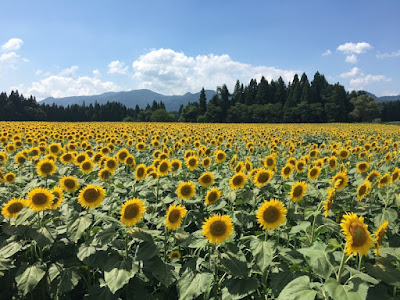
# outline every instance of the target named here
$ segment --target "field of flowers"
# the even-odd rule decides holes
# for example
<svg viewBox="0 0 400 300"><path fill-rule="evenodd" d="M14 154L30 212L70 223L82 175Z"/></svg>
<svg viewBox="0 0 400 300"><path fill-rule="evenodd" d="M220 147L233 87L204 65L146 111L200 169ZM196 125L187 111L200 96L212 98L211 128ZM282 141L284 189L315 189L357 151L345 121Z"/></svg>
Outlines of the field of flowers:
<svg viewBox="0 0 400 300"><path fill-rule="evenodd" d="M66 123L0 122L0 273L1 299L196 299L335 299L400 299L400 238L398 216L400 205L400 126L352 124L299 125L128 123Z"/></svg>

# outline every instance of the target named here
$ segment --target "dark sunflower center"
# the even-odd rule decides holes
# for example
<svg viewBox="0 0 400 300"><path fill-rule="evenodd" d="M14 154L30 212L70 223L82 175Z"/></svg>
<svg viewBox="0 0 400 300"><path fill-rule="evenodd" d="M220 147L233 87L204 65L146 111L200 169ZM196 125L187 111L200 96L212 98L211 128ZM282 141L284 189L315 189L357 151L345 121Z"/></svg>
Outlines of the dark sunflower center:
<svg viewBox="0 0 400 300"><path fill-rule="evenodd" d="M68 179L64 181L64 185L69 189L73 189L76 185L74 180L70 179Z"/></svg>
<svg viewBox="0 0 400 300"><path fill-rule="evenodd" d="M377 174L373 173L368 177L368 179L371 183L377 176Z"/></svg>
<svg viewBox="0 0 400 300"><path fill-rule="evenodd" d="M335 167L336 163L334 160L330 160L329 163L330 167Z"/></svg>
<svg viewBox="0 0 400 300"><path fill-rule="evenodd" d="M382 184L386 184L388 180L388 177L386 176L384 177L380 180L381 185Z"/></svg>
<svg viewBox="0 0 400 300"><path fill-rule="evenodd" d="M290 167L286 167L285 169L284 167L284 173L285 175L289 175L291 170L291 168Z"/></svg>
<svg viewBox="0 0 400 300"><path fill-rule="evenodd" d="M94 188L90 188L86 190L85 191L83 195L83 199L84 197L85 201L91 203L91 202L95 202L99 198L100 194L98 190Z"/></svg>
<svg viewBox="0 0 400 300"><path fill-rule="evenodd" d="M119 158L120 160L124 160L127 156L127 153L123 152L119 154Z"/></svg>
<svg viewBox="0 0 400 300"><path fill-rule="evenodd" d="M141 151L144 147L144 145L143 144L139 144L138 147Z"/></svg>
<svg viewBox="0 0 400 300"><path fill-rule="evenodd" d="M128 219L132 219L136 217L138 215L139 211L139 206L136 204L130 204L125 208L124 217L124 218Z"/></svg>
<svg viewBox="0 0 400 300"><path fill-rule="evenodd" d="M300 197L302 195L303 191L303 187L300 185L299 185L295 187L293 192L293 196L296 197Z"/></svg>
<svg viewBox="0 0 400 300"><path fill-rule="evenodd" d="M159 167L160 172L166 172L168 169L168 165L166 163L162 163Z"/></svg>
<svg viewBox="0 0 400 300"><path fill-rule="evenodd" d="M341 151L340 154L341 158L346 158L348 154L347 151Z"/></svg>
<svg viewBox="0 0 400 300"><path fill-rule="evenodd" d="M191 186L187 185L186 185L182 187L181 192L183 196L189 196L191 194L192 190Z"/></svg>
<svg viewBox="0 0 400 300"><path fill-rule="evenodd" d="M133 159L129 157L126 159L126 163L129 165L133 164Z"/></svg>
<svg viewBox="0 0 400 300"><path fill-rule="evenodd" d="M223 155L225 154L220 153L217 155L217 159L219 160L223 160L225 156Z"/></svg>
<svg viewBox="0 0 400 300"><path fill-rule="evenodd" d="M68 153L69 154L64 155L64 160L66 161L70 161L72 159L72 155Z"/></svg>
<svg viewBox="0 0 400 300"><path fill-rule="evenodd" d="M23 157L19 157L18 160L19 163L21 164L25 162L25 158Z"/></svg>
<svg viewBox="0 0 400 300"><path fill-rule="evenodd" d="M218 194L215 192L211 192L208 197L208 200L211 204L217 201L218 199Z"/></svg>
<svg viewBox="0 0 400 300"><path fill-rule="evenodd" d="M211 181L211 176L207 174L202 177L202 182L206 184L210 183Z"/></svg>
<svg viewBox="0 0 400 300"><path fill-rule="evenodd" d="M204 166L208 166L210 164L210 160L205 160L204 162Z"/></svg>
<svg viewBox="0 0 400 300"><path fill-rule="evenodd" d="M50 150L52 153L57 153L59 150L57 146L52 146L51 145Z"/></svg>
<svg viewBox="0 0 400 300"><path fill-rule="evenodd" d="M310 176L312 177L316 176L318 172L317 169L312 169L310 172Z"/></svg>
<svg viewBox="0 0 400 300"><path fill-rule="evenodd" d="M175 209L171 211L168 217L169 222L174 223L175 223L180 219L180 215L181 215L179 210Z"/></svg>
<svg viewBox="0 0 400 300"><path fill-rule="evenodd" d="M364 185L362 185L359 190L359 196L363 196L366 192L366 186Z"/></svg>
<svg viewBox="0 0 400 300"><path fill-rule="evenodd" d="M102 174L102 178L104 179L108 179L110 176L111 175L109 171L107 170L105 170Z"/></svg>
<svg viewBox="0 0 400 300"><path fill-rule="evenodd" d="M77 162L80 163L84 161L85 160L85 156L78 156L77 158Z"/></svg>
<svg viewBox="0 0 400 300"><path fill-rule="evenodd" d="M278 219L280 215L280 211L275 207L274 206L270 206L265 210L263 214L263 218L266 222L270 223L274 223Z"/></svg>
<svg viewBox="0 0 400 300"><path fill-rule="evenodd" d="M143 168L139 168L137 171L138 178L139 177L140 177L144 175L144 169Z"/></svg>
<svg viewBox="0 0 400 300"><path fill-rule="evenodd" d="M60 199L60 195L57 191L53 191L54 198L53 199L52 203L53 205L57 203L58 203L59 199Z"/></svg>
<svg viewBox="0 0 400 300"><path fill-rule="evenodd" d="M177 252L172 252L171 254L171 258L179 258L179 253Z"/></svg>
<svg viewBox="0 0 400 300"><path fill-rule="evenodd" d="M337 182L339 187L343 185L341 184L345 184L343 183L345 182L343 177L338 177L336 181Z"/></svg>
<svg viewBox="0 0 400 300"><path fill-rule="evenodd" d="M234 177L233 181L233 185L236 186L238 186L242 184L243 183L243 179L242 176L238 176Z"/></svg>
<svg viewBox="0 0 400 300"><path fill-rule="evenodd" d="M46 194L42 193L38 193L34 195L33 194L32 201L35 205L41 205L45 204L48 200L48 198Z"/></svg>
<svg viewBox="0 0 400 300"><path fill-rule="evenodd" d="M265 183L269 180L270 176L269 173L265 172L261 172L260 174L259 172L258 181L260 183Z"/></svg>
<svg viewBox="0 0 400 300"><path fill-rule="evenodd" d="M116 164L115 163L115 162L111 160L112 161L107 161L107 167L110 168L114 168Z"/></svg>
<svg viewBox="0 0 400 300"><path fill-rule="evenodd" d="M360 171L365 171L367 169L367 165L364 163L360 164L359 167Z"/></svg>
<svg viewBox="0 0 400 300"><path fill-rule="evenodd" d="M53 165L50 163L44 163L40 168L42 172L46 174L50 173L53 169Z"/></svg>
<svg viewBox="0 0 400 300"><path fill-rule="evenodd" d="M298 163L297 167L300 171L301 170L304 168L304 164L302 163Z"/></svg>
<svg viewBox="0 0 400 300"><path fill-rule="evenodd" d="M88 170L92 167L91 166L90 162L86 162L82 164L82 169L84 170Z"/></svg>
<svg viewBox="0 0 400 300"><path fill-rule="evenodd" d="M384 235L385 237L386 230L387 229L383 228L379 231L378 235L377 244L381 245L383 241Z"/></svg>
<svg viewBox="0 0 400 300"><path fill-rule="evenodd" d="M392 175L392 180L394 181L398 179L399 175L397 172Z"/></svg>
<svg viewBox="0 0 400 300"><path fill-rule="evenodd" d="M189 165L192 167L196 165L196 159L190 159L189 161Z"/></svg>
<svg viewBox="0 0 400 300"><path fill-rule="evenodd" d="M352 246L354 246L356 247L364 245L367 239L367 235L363 226L360 224L356 222L352 222L354 223L351 223L349 230L353 240Z"/></svg>
<svg viewBox="0 0 400 300"><path fill-rule="evenodd" d="M267 158L267 164L268 166L272 166L274 163L273 159L269 158L268 160Z"/></svg>
<svg viewBox="0 0 400 300"><path fill-rule="evenodd" d="M14 214L20 212L23 208L23 204L19 202L14 202L16 203L12 203L7 209L10 214Z"/></svg>
<svg viewBox="0 0 400 300"><path fill-rule="evenodd" d="M227 230L227 226L226 226L225 222L224 222L220 220L216 220L218 221L214 221L210 226L210 232L212 236L221 236L225 234Z"/></svg>

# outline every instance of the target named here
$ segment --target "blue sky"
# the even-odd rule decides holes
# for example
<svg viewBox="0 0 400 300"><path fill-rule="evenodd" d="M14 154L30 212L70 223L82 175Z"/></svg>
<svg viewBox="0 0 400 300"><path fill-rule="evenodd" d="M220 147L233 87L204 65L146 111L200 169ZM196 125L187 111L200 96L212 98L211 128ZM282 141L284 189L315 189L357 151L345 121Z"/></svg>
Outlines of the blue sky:
<svg viewBox="0 0 400 300"><path fill-rule="evenodd" d="M349 90L365 89L379 96L400 94L400 40L398 31L400 27L400 0L385 1L356 0L350 1L265 1L152 0L140 1L16 1L2 1L1 8L0 29L0 91L9 91L17 89L26 96L32 94L40 100L48 96L58 97L96 94L105 92L146 88L165 94L183 94L187 92L198 92L203 86L209 90L226 83L231 91L237 78L246 85L251 78L259 78L263 75L270 80L282 76L287 83L296 74L306 73L311 81L316 70L324 74L330 83L340 82Z"/></svg>

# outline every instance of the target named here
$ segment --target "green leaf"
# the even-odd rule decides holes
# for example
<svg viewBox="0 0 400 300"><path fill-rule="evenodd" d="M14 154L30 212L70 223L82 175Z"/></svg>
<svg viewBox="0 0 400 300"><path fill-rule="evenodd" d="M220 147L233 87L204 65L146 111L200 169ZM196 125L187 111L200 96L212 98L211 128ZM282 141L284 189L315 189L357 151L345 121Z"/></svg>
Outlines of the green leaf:
<svg viewBox="0 0 400 300"><path fill-rule="evenodd" d="M289 233L290 234L294 234L298 233L302 231L306 231L306 230L310 225L311 227L311 223L307 221L303 221L301 222L297 225L292 227Z"/></svg>
<svg viewBox="0 0 400 300"><path fill-rule="evenodd" d="M236 278L232 278L225 281L225 286L222 290L222 298L223 300L234 299L242 299L247 296L254 292L258 287L259 284L257 279L255 278L246 278L242 279Z"/></svg>
<svg viewBox="0 0 400 300"><path fill-rule="evenodd" d="M44 276L46 272L45 266L40 264L38 264L25 268L26 269L22 272L17 272L21 274L16 276L15 280L16 280L18 290L20 290L21 291L23 296L27 295L30 291L32 291Z"/></svg>
<svg viewBox="0 0 400 300"><path fill-rule="evenodd" d="M86 258L92 255L93 253L94 255L96 251L95 247L91 246L92 245L81 244L81 245L79 248L77 255L78 259L82 261Z"/></svg>
<svg viewBox="0 0 400 300"><path fill-rule="evenodd" d="M235 277L247 277L249 272L249 268L248 267L247 262L244 256L240 256L235 254L231 252L227 252L222 254L221 262L223 266L227 269L230 274Z"/></svg>
<svg viewBox="0 0 400 300"><path fill-rule="evenodd" d="M149 260L156 256L159 252L157 245L151 242L142 242L139 246L136 257L136 260Z"/></svg>
<svg viewBox="0 0 400 300"><path fill-rule="evenodd" d="M94 244L103 245L105 245L112 242L117 236L116 231L117 233L117 226L113 224L107 228L101 228L96 234L93 241Z"/></svg>
<svg viewBox="0 0 400 300"><path fill-rule="evenodd" d="M70 291L75 288L75 287L78 283L81 277L78 271L74 269L70 268L62 271L60 277L60 281L58 289L58 294L63 294Z"/></svg>
<svg viewBox="0 0 400 300"><path fill-rule="evenodd" d="M107 286L90 286L88 290L88 292L84 297L84 299L103 300L109 300L120 299L118 296L113 294Z"/></svg>
<svg viewBox="0 0 400 300"><path fill-rule="evenodd" d="M266 269L266 268L270 266L273 259L274 253L274 251L268 242L260 240L257 238L252 238L250 242L250 248L254 257L255 257L255 261L257 265L261 270L263 273Z"/></svg>
<svg viewBox="0 0 400 300"><path fill-rule="evenodd" d="M400 287L400 271L394 268L389 259L383 258L382 259L381 257L376 259L376 263L373 265L369 264L371 263L366 263L365 268L368 274L384 282L397 287Z"/></svg>
<svg viewBox="0 0 400 300"><path fill-rule="evenodd" d="M144 261L144 269L151 272L155 278L168 287L170 285L175 281L174 275L173 271L174 267L170 265L163 262L160 258L161 257L156 256L151 260Z"/></svg>
<svg viewBox="0 0 400 300"><path fill-rule="evenodd" d="M362 279L364 281L369 282L375 285L379 283L380 282L371 276L367 274L350 267L347 265L344 267L350 272L353 277Z"/></svg>
<svg viewBox="0 0 400 300"><path fill-rule="evenodd" d="M368 287L369 286L360 279L359 278L355 285L352 281L349 285L342 285L338 283L335 279L329 278L325 283L325 288L329 295L335 300L362 300L366 299Z"/></svg>
<svg viewBox="0 0 400 300"><path fill-rule="evenodd" d="M69 223L68 230L68 236L76 243L80 238L87 228L91 225L92 221L91 215L90 214L86 214L85 216L79 217L70 224Z"/></svg>
<svg viewBox="0 0 400 300"><path fill-rule="evenodd" d="M154 241L150 231L145 230L141 229L137 229L137 230L132 231L132 233L130 233L131 236L138 239L149 242L153 243ZM159 233L158 230L157 232Z"/></svg>
<svg viewBox="0 0 400 300"><path fill-rule="evenodd" d="M134 264L131 258L122 261L118 261L114 256L107 262L104 273L104 278L106 283L110 290L113 294L128 283L131 278L136 274L138 270L138 265Z"/></svg>
<svg viewBox="0 0 400 300"><path fill-rule="evenodd" d="M327 245L320 243L314 243L312 247L299 249L298 252L302 253L303 255L307 257L307 261L314 272L318 275L326 279L332 274L333 270L332 266L329 261L328 254L325 250Z"/></svg>
<svg viewBox="0 0 400 300"><path fill-rule="evenodd" d="M8 258L0 258L0 276L4 276L5 272L15 267L12 260Z"/></svg>
<svg viewBox="0 0 400 300"><path fill-rule="evenodd" d="M389 224L394 224L398 216L398 215L395 209L390 208L388 209L384 209L383 208L382 213L378 214L374 219L374 223L375 227L379 227L382 223L385 220L389 222Z"/></svg>
<svg viewBox="0 0 400 300"><path fill-rule="evenodd" d="M278 297L277 300L310 300L315 299L317 292L310 287L310 279L309 277L305 275L297 278L293 280L288 284L285 287L281 292Z"/></svg>
<svg viewBox="0 0 400 300"><path fill-rule="evenodd" d="M29 231L29 232L31 236L37 243L40 247L44 247L53 243L54 242L54 238L53 237L47 228L43 227L38 230L36 230L32 228Z"/></svg>
<svg viewBox="0 0 400 300"><path fill-rule="evenodd" d="M12 242L7 245L1 248L0 251L0 257L5 258L10 258L22 248L22 244L18 242Z"/></svg>
<svg viewBox="0 0 400 300"><path fill-rule="evenodd" d="M186 269L182 275L178 280L177 285L179 293L179 299L185 300L188 299L194 299L209 290L211 286L213 278L213 274L204 272L202 273L194 274L190 269Z"/></svg>

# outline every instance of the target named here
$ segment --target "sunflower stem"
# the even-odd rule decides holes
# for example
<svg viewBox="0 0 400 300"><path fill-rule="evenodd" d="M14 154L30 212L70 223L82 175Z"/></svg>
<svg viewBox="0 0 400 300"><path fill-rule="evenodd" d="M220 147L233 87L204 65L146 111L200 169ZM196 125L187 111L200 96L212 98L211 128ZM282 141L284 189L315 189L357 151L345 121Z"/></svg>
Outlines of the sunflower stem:
<svg viewBox="0 0 400 300"><path fill-rule="evenodd" d="M359 258L358 267L358 271L362 270L361 269L362 261L362 256L359 252Z"/></svg>
<svg viewBox="0 0 400 300"><path fill-rule="evenodd" d="M128 235L125 229L125 254L127 260L128 258Z"/></svg>
<svg viewBox="0 0 400 300"><path fill-rule="evenodd" d="M342 259L340 264L338 273L337 277L337 281L340 285L340 281L341 277L344 267L346 259L345 251L343 251Z"/></svg>

